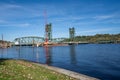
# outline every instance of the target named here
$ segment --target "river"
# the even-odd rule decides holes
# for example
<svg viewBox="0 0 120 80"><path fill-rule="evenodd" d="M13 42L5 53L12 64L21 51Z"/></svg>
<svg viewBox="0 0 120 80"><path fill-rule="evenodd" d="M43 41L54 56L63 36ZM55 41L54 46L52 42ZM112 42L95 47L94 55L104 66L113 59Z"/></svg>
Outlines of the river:
<svg viewBox="0 0 120 80"><path fill-rule="evenodd" d="M120 44L82 44L78 45L63 46L45 47L36 47L24 46L18 47L18 46L5 49L0 49L0 58L8 58L19 59L23 59L31 61L40 63L45 64L62 68L66 69L80 73L90 76L98 78L104 80L120 80Z"/></svg>

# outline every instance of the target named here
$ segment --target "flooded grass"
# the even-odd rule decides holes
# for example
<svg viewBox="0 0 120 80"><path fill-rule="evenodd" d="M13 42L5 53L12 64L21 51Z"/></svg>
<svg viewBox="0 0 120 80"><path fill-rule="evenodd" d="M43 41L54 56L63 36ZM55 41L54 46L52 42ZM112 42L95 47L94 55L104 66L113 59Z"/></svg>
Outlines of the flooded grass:
<svg viewBox="0 0 120 80"><path fill-rule="evenodd" d="M75 79L70 77L56 72L50 70L43 67L41 67L31 63L32 62L29 62L21 60L7 60L1 59L0 62L0 80L77 80Z"/></svg>

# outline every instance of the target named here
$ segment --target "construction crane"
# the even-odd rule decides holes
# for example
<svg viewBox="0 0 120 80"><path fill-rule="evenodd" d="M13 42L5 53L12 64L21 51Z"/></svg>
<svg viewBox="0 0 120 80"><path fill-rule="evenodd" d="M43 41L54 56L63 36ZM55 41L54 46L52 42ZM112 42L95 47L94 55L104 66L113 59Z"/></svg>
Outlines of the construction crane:
<svg viewBox="0 0 120 80"><path fill-rule="evenodd" d="M45 40L44 45L48 45L48 33L47 20L47 13L45 9L44 13L45 25Z"/></svg>

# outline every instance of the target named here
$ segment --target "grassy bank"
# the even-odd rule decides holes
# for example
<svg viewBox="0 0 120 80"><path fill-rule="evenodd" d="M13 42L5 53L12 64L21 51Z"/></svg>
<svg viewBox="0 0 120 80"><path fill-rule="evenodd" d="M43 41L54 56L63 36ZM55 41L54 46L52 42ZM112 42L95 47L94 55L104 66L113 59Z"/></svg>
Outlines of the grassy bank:
<svg viewBox="0 0 120 80"><path fill-rule="evenodd" d="M50 70L43 67L41 67L31 63L32 62L29 62L21 60L0 60L0 80L77 80L75 79L70 77L56 72Z"/></svg>

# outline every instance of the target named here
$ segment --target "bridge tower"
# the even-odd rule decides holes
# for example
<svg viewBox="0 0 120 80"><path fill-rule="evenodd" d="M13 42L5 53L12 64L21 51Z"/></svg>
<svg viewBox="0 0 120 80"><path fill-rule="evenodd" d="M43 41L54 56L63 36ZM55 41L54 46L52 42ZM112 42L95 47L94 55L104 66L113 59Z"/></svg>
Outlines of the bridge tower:
<svg viewBox="0 0 120 80"><path fill-rule="evenodd" d="M49 41L53 40L52 39L52 24L50 23L48 24L46 24L45 29L46 37L48 40Z"/></svg>
<svg viewBox="0 0 120 80"><path fill-rule="evenodd" d="M75 28L73 27L71 28L69 28L69 37L71 41L73 41L75 36Z"/></svg>

